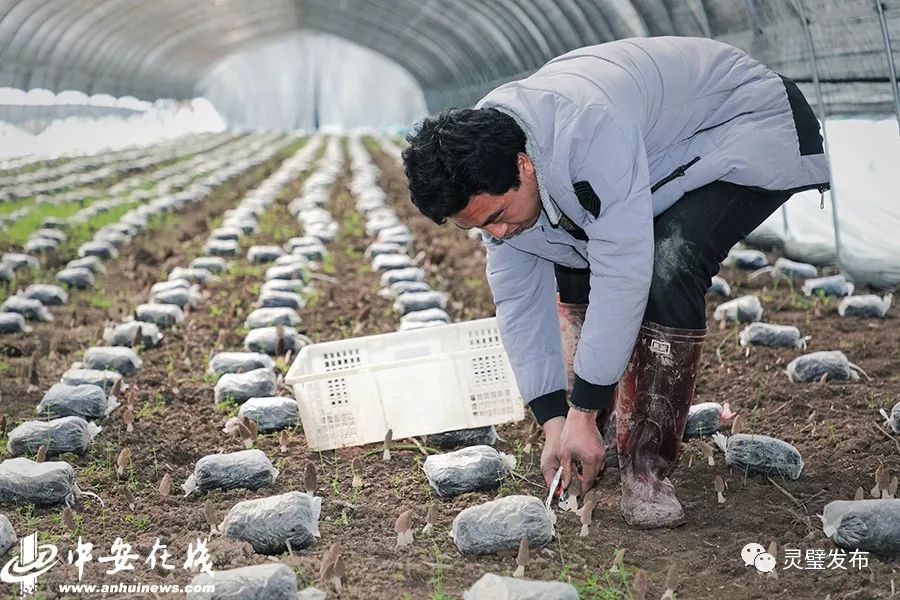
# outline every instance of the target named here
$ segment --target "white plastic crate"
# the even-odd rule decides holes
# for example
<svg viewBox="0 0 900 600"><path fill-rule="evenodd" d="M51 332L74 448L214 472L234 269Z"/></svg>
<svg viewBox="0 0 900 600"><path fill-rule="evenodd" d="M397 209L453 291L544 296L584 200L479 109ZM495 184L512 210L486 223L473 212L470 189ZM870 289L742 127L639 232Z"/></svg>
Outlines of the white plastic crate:
<svg viewBox="0 0 900 600"><path fill-rule="evenodd" d="M416 330L376 335L309 345L300 350L284 381L293 386L309 448L316 451L383 441L388 429L392 429L394 439L497 424L524 419L523 403L494 318L490 318Z"/></svg>

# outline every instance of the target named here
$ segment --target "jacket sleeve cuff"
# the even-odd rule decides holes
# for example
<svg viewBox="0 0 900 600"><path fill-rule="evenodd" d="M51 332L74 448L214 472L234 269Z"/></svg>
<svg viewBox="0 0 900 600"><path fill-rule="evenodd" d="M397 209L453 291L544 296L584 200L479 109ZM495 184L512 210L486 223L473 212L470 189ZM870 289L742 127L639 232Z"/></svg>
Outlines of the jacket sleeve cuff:
<svg viewBox="0 0 900 600"><path fill-rule="evenodd" d="M572 393L570 401L574 406L588 410L608 410L612 407L614 400L614 391L617 384L605 385L599 385L590 383L582 379L576 374Z"/></svg>
<svg viewBox="0 0 900 600"><path fill-rule="evenodd" d="M555 417L561 416L565 417L568 412L568 407L565 390L561 389L540 396L532 400L529 404L529 406L539 424L541 425L548 420Z"/></svg>

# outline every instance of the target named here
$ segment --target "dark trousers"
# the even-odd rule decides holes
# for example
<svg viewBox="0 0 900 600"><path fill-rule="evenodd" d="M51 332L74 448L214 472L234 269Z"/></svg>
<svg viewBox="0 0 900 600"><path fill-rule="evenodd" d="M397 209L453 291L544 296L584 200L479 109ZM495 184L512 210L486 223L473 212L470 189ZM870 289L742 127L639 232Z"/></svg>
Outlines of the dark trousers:
<svg viewBox="0 0 900 600"><path fill-rule="evenodd" d="M705 297L712 277L718 273L721 262L736 243L744 238L785 202L791 196L790 192L767 192L720 181L716 181L686 194L672 206L654 219L654 269L644 319L668 327L691 329L706 328ZM573 269L556 264L555 270L560 300L567 303L588 303L590 269Z"/></svg>

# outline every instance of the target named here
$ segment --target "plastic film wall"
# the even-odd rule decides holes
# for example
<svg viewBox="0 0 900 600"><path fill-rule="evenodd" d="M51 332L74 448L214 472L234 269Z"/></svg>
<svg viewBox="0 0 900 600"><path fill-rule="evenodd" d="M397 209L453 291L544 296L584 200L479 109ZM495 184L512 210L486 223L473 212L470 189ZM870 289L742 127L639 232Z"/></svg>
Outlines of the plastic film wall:
<svg viewBox="0 0 900 600"><path fill-rule="evenodd" d="M743 48L773 68L800 82L809 97L822 100L827 113L896 112L896 63L900 62L900 0L549 0L391 0L155 0L0 0L0 86L107 93L116 97L131 95L144 100L194 97L198 83L225 56L289 32L304 29L330 33L368 47L403 66L423 88L430 109L470 103L500 83L531 72L548 59L577 47L633 36L670 35L715 37ZM810 89L818 79L821 95Z"/></svg>

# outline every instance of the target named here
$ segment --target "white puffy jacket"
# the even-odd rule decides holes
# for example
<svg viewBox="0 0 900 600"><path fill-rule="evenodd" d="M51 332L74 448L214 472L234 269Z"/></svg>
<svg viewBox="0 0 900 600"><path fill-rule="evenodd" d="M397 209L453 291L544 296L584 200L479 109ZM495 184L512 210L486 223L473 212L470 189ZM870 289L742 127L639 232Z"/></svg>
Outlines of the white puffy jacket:
<svg viewBox="0 0 900 600"><path fill-rule="evenodd" d="M487 274L495 302L501 335L526 402L566 387L555 299L554 263L591 270L589 306L575 360L575 374L589 384L606 386L618 383L630 356L646 306L653 266L653 219L690 191L717 180L770 190L828 189L830 174L815 118L796 86L739 49L717 41L702 38L654 37L626 39L579 49L553 59L530 77L505 84L490 92L476 107L493 107L513 116L527 135L527 152L535 164L543 209L536 226L504 242L483 234L487 252ZM577 240L559 225L563 214L587 233L588 241Z"/></svg>

